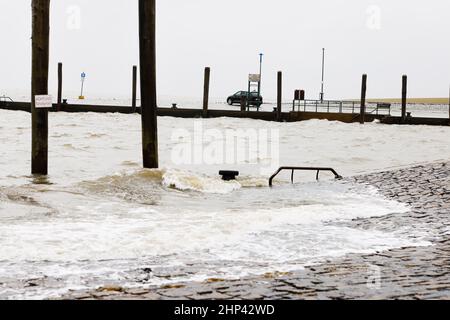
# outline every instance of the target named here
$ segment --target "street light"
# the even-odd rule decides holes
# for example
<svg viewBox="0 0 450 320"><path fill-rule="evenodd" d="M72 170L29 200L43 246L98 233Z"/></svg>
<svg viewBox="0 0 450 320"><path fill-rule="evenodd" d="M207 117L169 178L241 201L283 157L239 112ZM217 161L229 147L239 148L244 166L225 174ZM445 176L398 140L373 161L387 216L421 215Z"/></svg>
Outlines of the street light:
<svg viewBox="0 0 450 320"><path fill-rule="evenodd" d="M260 69L259 74L258 91L258 96L260 96L261 92L261 86L262 70L262 66L263 58L264 54L262 53L259 54L260 58Z"/></svg>
<svg viewBox="0 0 450 320"><path fill-rule="evenodd" d="M322 51L322 77L321 86L320 101L323 102L324 98L324 76L325 58L325 48L323 48Z"/></svg>

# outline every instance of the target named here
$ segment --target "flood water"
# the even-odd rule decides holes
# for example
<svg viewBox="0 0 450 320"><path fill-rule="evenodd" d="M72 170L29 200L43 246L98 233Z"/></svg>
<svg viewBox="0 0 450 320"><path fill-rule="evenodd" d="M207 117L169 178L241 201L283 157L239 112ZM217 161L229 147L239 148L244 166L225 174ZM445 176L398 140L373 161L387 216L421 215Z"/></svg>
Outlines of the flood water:
<svg viewBox="0 0 450 320"><path fill-rule="evenodd" d="M341 223L353 219L386 215L409 211L405 205L385 199L375 189L332 180L326 173L319 183L314 181L315 173L297 175L294 186L289 183L288 175L280 175L274 188L268 188L268 176L280 165L334 167L341 175L348 176L450 158L450 127L394 126L371 123L363 125L314 120L296 123L276 123L242 119L191 119L159 118L160 170L141 170L140 115L50 113L49 154L49 178L30 177L30 114L0 110L0 298L46 298L62 294L68 290L90 288L112 283L125 286L152 285L183 280L203 280L209 277L233 278L253 274L301 269L303 265L354 252L370 252L409 245L427 245L427 239L418 239L408 227L390 232L352 229ZM257 136L258 152L246 152L250 147L241 136L230 142L227 135L238 130ZM218 175L219 169L232 169L241 171L237 181L223 182ZM166 270L170 277L152 277L141 270ZM237 157L228 157L233 151Z"/></svg>

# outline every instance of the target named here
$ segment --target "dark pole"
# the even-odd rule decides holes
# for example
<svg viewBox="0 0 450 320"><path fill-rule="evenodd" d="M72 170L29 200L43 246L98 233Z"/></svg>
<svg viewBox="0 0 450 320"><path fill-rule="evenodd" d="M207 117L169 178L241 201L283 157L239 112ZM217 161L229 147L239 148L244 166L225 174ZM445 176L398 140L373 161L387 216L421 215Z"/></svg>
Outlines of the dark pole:
<svg viewBox="0 0 450 320"><path fill-rule="evenodd" d="M260 58L260 67L259 74L258 91L258 96L262 95L261 94L261 89L262 73L262 68L263 58L263 54L261 53L259 54Z"/></svg>
<svg viewBox="0 0 450 320"><path fill-rule="evenodd" d="M278 72L277 83L277 121L281 121L282 111L282 72L280 71Z"/></svg>
<svg viewBox="0 0 450 320"><path fill-rule="evenodd" d="M203 103L203 116L205 119L208 115L209 96L210 80L210 68L208 67L206 67L204 71L204 84Z"/></svg>
<svg viewBox="0 0 450 320"><path fill-rule="evenodd" d="M406 121L407 95L407 76L405 75L403 75L402 80L402 108L401 119L402 123L405 123Z"/></svg>
<svg viewBox="0 0 450 320"><path fill-rule="evenodd" d="M246 97L246 103L247 111L250 111L250 105L249 101L250 103L251 87L251 82L249 78L248 85L248 89Z"/></svg>
<svg viewBox="0 0 450 320"><path fill-rule="evenodd" d="M367 74L363 74L362 79L361 97L360 116L360 123L363 124L365 123L366 103L366 99L367 83Z"/></svg>
<svg viewBox="0 0 450 320"><path fill-rule="evenodd" d="M139 0L139 29L140 51L140 70L141 92L141 99L142 111L141 115L142 121L142 136L143 164L144 168L158 168L158 147L157 124L157 106L156 83L156 37L155 33L156 25L156 7L155 0Z"/></svg>
<svg viewBox="0 0 450 320"><path fill-rule="evenodd" d="M137 102L137 66L133 66L132 75L132 112L134 113L136 112Z"/></svg>
<svg viewBox="0 0 450 320"><path fill-rule="evenodd" d="M324 84L325 66L325 48L323 48L322 51L322 75L321 86L320 101L323 102L324 98Z"/></svg>
<svg viewBox="0 0 450 320"><path fill-rule="evenodd" d="M31 99L32 103L32 162L32 174L48 175L48 109L36 109L35 104L35 95L48 95L48 80L49 58L49 42L50 0L33 0L32 3L32 95Z"/></svg>
<svg viewBox="0 0 450 320"><path fill-rule="evenodd" d="M60 111L62 100L62 84L63 72L62 67L63 67L62 63L58 63L58 87L57 106L57 111Z"/></svg>
<svg viewBox="0 0 450 320"><path fill-rule="evenodd" d="M246 110L246 97L242 96L241 95L240 102L241 112L245 112Z"/></svg>

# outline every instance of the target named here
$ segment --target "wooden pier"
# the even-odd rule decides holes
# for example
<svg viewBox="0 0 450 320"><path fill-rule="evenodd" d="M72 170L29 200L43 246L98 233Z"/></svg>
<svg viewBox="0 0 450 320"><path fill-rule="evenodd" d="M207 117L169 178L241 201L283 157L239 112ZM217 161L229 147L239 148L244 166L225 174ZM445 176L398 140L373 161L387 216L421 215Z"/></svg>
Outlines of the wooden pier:
<svg viewBox="0 0 450 320"><path fill-rule="evenodd" d="M360 123L360 114L333 112L296 111L282 112L247 111L235 110L219 110L209 109L207 112L207 118L229 117L234 118L245 118L258 120L292 122L303 121L315 119L319 119L333 121L338 121L346 123ZM389 124L422 125L445 126L450 125L450 119L444 118L410 117L403 121L401 116L394 116L372 113L366 113L364 118L366 123L378 120L382 123ZM54 104L53 112L56 112L57 108L62 112L75 113L89 112L100 113L117 113L126 114L141 113L141 107L123 106L93 105L67 104L62 103L58 108L58 104ZM157 108L157 115L162 116L182 118L204 118L204 109L176 108ZM6 110L30 112L32 105L28 102L22 102L0 101L0 109Z"/></svg>

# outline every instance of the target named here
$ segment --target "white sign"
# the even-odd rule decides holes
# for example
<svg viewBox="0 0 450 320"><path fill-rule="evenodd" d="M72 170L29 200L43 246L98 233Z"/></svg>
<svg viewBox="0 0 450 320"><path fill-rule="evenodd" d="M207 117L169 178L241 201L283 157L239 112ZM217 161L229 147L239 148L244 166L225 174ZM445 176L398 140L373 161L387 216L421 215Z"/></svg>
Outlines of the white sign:
<svg viewBox="0 0 450 320"><path fill-rule="evenodd" d="M258 74L249 74L249 81L252 82L259 82L260 80L260 75Z"/></svg>
<svg viewBox="0 0 450 320"><path fill-rule="evenodd" d="M35 108L52 108L52 96L50 95L36 95L35 98Z"/></svg>

